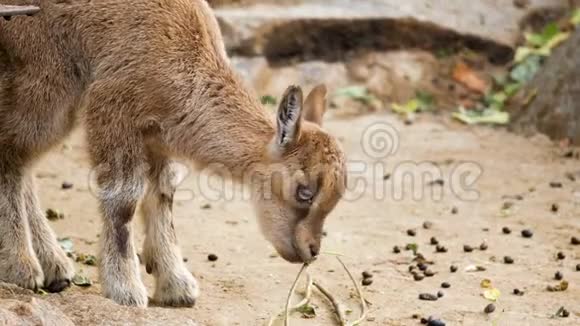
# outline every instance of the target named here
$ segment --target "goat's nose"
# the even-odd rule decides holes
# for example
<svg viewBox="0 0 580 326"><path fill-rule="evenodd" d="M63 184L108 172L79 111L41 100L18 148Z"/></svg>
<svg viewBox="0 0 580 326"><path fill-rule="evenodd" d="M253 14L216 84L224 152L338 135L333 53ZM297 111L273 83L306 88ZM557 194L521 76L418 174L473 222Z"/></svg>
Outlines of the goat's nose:
<svg viewBox="0 0 580 326"><path fill-rule="evenodd" d="M310 252L312 257L315 258L319 255L320 251L320 246L318 245L312 244L308 247L310 248Z"/></svg>

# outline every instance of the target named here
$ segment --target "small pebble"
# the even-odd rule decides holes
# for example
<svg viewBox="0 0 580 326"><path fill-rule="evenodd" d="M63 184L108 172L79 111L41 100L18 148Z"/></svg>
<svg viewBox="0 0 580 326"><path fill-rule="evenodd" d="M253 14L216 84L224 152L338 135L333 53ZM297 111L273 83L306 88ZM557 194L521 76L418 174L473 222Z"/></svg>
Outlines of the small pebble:
<svg viewBox="0 0 580 326"><path fill-rule="evenodd" d="M509 202L504 202L502 206L503 211L504 210L508 210L512 208L515 204L512 202L511 202L507 201Z"/></svg>
<svg viewBox="0 0 580 326"><path fill-rule="evenodd" d="M559 260L563 260L567 257L566 256L563 252L558 252L557 255L557 259Z"/></svg>
<svg viewBox="0 0 580 326"><path fill-rule="evenodd" d="M391 174L386 174L383 176L383 180L385 180L385 181L390 179L391 178Z"/></svg>
<svg viewBox="0 0 580 326"><path fill-rule="evenodd" d="M578 238L574 236L571 239L571 244L574 245L580 245L580 238Z"/></svg>
<svg viewBox="0 0 580 326"><path fill-rule="evenodd" d="M369 286L373 283L373 279L371 278L364 278L362 281L362 285L365 286Z"/></svg>
<svg viewBox="0 0 580 326"><path fill-rule="evenodd" d="M396 254L400 253L401 251L400 247L398 246L394 246L393 248L393 252Z"/></svg>
<svg viewBox="0 0 580 326"><path fill-rule="evenodd" d="M557 213L559 210L559 205L556 203L555 203L551 205L551 210L553 213Z"/></svg>
<svg viewBox="0 0 580 326"><path fill-rule="evenodd" d="M372 278L373 276L373 274L371 272L367 271L363 271L362 274L363 278Z"/></svg>
<svg viewBox="0 0 580 326"><path fill-rule="evenodd" d="M562 280L564 276L563 277L563 273L562 273L559 271L555 273L554 278L557 280Z"/></svg>
<svg viewBox="0 0 580 326"><path fill-rule="evenodd" d="M218 260L218 256L214 254L209 254L208 256L208 260L212 262L214 262Z"/></svg>
<svg viewBox="0 0 580 326"><path fill-rule="evenodd" d="M424 271L424 275L427 277L432 277L436 274L434 272L428 269L429 270Z"/></svg>
<svg viewBox="0 0 580 326"><path fill-rule="evenodd" d="M208 203L203 205L202 204L201 209L206 210L210 209L212 208L211 204Z"/></svg>
<svg viewBox="0 0 580 326"><path fill-rule="evenodd" d="M448 250L445 246L441 245L437 245L436 248L436 252L441 253L446 253Z"/></svg>
<svg viewBox="0 0 580 326"><path fill-rule="evenodd" d="M491 303L489 304L485 307L484 311L486 314L490 314L494 312L496 309L495 305Z"/></svg>
<svg viewBox="0 0 580 326"><path fill-rule="evenodd" d="M422 281L424 278L425 277L419 274L414 274L413 276L415 281Z"/></svg>
<svg viewBox="0 0 580 326"><path fill-rule="evenodd" d="M509 227L503 227L502 230L503 233L506 234L511 234L512 231L511 230Z"/></svg>
<svg viewBox="0 0 580 326"><path fill-rule="evenodd" d="M411 264L408 268L409 272L413 272L416 268L416 266L412 265Z"/></svg>
<svg viewBox="0 0 580 326"><path fill-rule="evenodd" d="M580 264L577 264L576 267L576 271L580 271Z"/></svg>
<svg viewBox="0 0 580 326"><path fill-rule="evenodd" d="M479 249L482 251L486 251L488 248L488 244L485 242L484 242L480 245Z"/></svg>
<svg viewBox="0 0 580 326"><path fill-rule="evenodd" d="M446 324L442 321L438 319L432 319L428 321L427 326L446 326Z"/></svg>
<svg viewBox="0 0 580 326"><path fill-rule="evenodd" d="M446 282L443 282L441 285L441 287L446 289L451 287L450 283Z"/></svg>
<svg viewBox="0 0 580 326"><path fill-rule="evenodd" d="M521 231L521 235L525 238L532 238L533 236L533 231L532 231L528 229L525 229Z"/></svg>
<svg viewBox="0 0 580 326"><path fill-rule="evenodd" d="M516 288L516 289L513 290L513 294L519 296L523 296L524 294L524 292Z"/></svg>
<svg viewBox="0 0 580 326"><path fill-rule="evenodd" d="M187 257L183 257L183 262L186 263L187 263L189 259Z"/></svg>
<svg viewBox="0 0 580 326"><path fill-rule="evenodd" d="M457 272L458 271L458 267L455 265L451 265L450 268L450 272L453 273Z"/></svg>
<svg viewBox="0 0 580 326"><path fill-rule="evenodd" d="M436 295L428 293L422 293L419 295L419 299L421 300L428 301L435 301L439 298Z"/></svg>
<svg viewBox="0 0 580 326"><path fill-rule="evenodd" d="M73 183L65 181L65 182L62 183L61 188L64 190L72 189L74 187Z"/></svg>
<svg viewBox="0 0 580 326"><path fill-rule="evenodd" d="M425 221L423 224L423 228L426 229L431 229L433 225L433 223L429 221Z"/></svg>
<svg viewBox="0 0 580 326"><path fill-rule="evenodd" d="M458 208L457 207L453 207L451 211L452 215L453 213L454 215L458 213Z"/></svg>
<svg viewBox="0 0 580 326"><path fill-rule="evenodd" d="M435 237L431 237L430 241L431 245L438 245L439 243L439 242Z"/></svg>
<svg viewBox="0 0 580 326"><path fill-rule="evenodd" d="M513 258L509 256L505 256L504 259L504 263L507 264L512 264L514 263L514 259Z"/></svg>
<svg viewBox="0 0 580 326"><path fill-rule="evenodd" d="M564 185L560 182L558 182L552 181L554 182L550 182L550 184L549 184L551 188L562 188L563 186Z"/></svg>
<svg viewBox="0 0 580 326"><path fill-rule="evenodd" d="M415 313L415 314L412 315L412 318L415 319L419 319L420 317L420 315Z"/></svg>
<svg viewBox="0 0 580 326"><path fill-rule="evenodd" d="M463 248L465 252L471 252L475 249L472 246L468 245L464 245L464 247Z"/></svg>
<svg viewBox="0 0 580 326"><path fill-rule="evenodd" d="M437 294L438 298L442 298L444 296L444 292L442 291L438 291Z"/></svg>
<svg viewBox="0 0 580 326"><path fill-rule="evenodd" d="M428 319L423 317L422 319L421 317L421 324L426 324L430 321Z"/></svg>
<svg viewBox="0 0 580 326"><path fill-rule="evenodd" d="M426 271L428 267L426 264L422 263L418 263L417 266L421 271Z"/></svg>
<svg viewBox="0 0 580 326"><path fill-rule="evenodd" d="M412 237L416 236L416 231L412 229L408 229L410 230L407 230L407 234L408 236L412 236Z"/></svg>
<svg viewBox="0 0 580 326"><path fill-rule="evenodd" d="M561 313L561 315L564 319L565 318L569 317L570 313L567 309L563 309Z"/></svg>

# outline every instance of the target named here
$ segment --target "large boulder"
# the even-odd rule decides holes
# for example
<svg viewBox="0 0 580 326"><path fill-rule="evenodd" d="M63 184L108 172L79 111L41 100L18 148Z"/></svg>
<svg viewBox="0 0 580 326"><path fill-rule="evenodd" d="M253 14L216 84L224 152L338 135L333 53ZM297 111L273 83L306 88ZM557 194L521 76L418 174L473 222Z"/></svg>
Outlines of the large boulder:
<svg viewBox="0 0 580 326"><path fill-rule="evenodd" d="M514 119L512 129L526 133L541 132L556 140L570 139L574 144L580 144L580 29L577 29L569 40L555 51L547 60L544 66L522 93L521 100L515 103L513 111ZM531 97L531 102L527 103Z"/></svg>
<svg viewBox="0 0 580 326"><path fill-rule="evenodd" d="M216 11L229 53L245 56L265 56L271 61L285 61L289 59L341 61L352 51L365 50L387 50L417 48L429 50L446 50L463 47L487 54L492 62L504 63L509 61L520 36L520 22L540 8L558 8L567 6L567 0L528 0L526 6L515 5L513 0L489 0L471 1L467 7L465 0L436 1L432 0L311 0L307 1L285 0L281 1L263 0L212 1L217 7ZM222 1L242 5L219 7Z"/></svg>
<svg viewBox="0 0 580 326"><path fill-rule="evenodd" d="M0 325L24 325L65 326L74 326L74 324L61 310L44 300L34 297L32 291L25 290L12 285L4 284L0 284Z"/></svg>

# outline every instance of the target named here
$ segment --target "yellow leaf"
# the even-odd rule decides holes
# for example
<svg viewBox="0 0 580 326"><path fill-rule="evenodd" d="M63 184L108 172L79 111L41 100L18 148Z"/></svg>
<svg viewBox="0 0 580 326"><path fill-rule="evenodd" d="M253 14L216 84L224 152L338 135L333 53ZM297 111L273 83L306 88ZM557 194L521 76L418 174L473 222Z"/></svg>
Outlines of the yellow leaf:
<svg viewBox="0 0 580 326"><path fill-rule="evenodd" d="M560 33L554 37L545 45L540 49L540 53L545 54L543 53L547 53L544 55L548 57L551 52L551 50L559 45L570 37L570 33Z"/></svg>
<svg viewBox="0 0 580 326"><path fill-rule="evenodd" d="M481 282L481 288L485 288L488 289L492 288L492 285L491 280L487 279L483 279Z"/></svg>
<svg viewBox="0 0 580 326"><path fill-rule="evenodd" d="M519 47L516 51L515 57L514 59L515 63L519 63L523 62L526 58L532 54L533 54L534 50L530 48L526 47Z"/></svg>
<svg viewBox="0 0 580 326"><path fill-rule="evenodd" d="M418 100L414 99L410 101L403 105L401 105L397 103L393 103L392 106L393 111L394 111L401 114L406 114L415 112L420 108L420 104Z"/></svg>
<svg viewBox="0 0 580 326"><path fill-rule="evenodd" d="M483 295L486 299L494 302L498 300L501 294L500 290L499 290L496 288L492 288L484 291Z"/></svg>
<svg viewBox="0 0 580 326"><path fill-rule="evenodd" d="M580 8L577 8L573 13L570 22L574 25L580 25Z"/></svg>

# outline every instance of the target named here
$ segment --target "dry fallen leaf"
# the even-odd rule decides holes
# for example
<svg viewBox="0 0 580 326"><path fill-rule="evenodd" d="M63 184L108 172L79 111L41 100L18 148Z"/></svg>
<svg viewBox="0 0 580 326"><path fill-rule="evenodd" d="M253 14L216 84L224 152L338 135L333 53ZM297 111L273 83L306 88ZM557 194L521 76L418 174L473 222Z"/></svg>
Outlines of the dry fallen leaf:
<svg viewBox="0 0 580 326"><path fill-rule="evenodd" d="M566 291L568 288L569 284L567 281L563 280L558 285L554 286L549 285L546 289L550 292L555 292Z"/></svg>
<svg viewBox="0 0 580 326"><path fill-rule="evenodd" d="M484 291L483 294L484 298L486 298L486 299L494 302L498 300L501 294L500 290L496 288L492 288Z"/></svg>
<svg viewBox="0 0 580 326"><path fill-rule="evenodd" d="M487 279L483 279L481 282L481 288L485 288L488 289L492 288L492 285L491 280Z"/></svg>
<svg viewBox="0 0 580 326"><path fill-rule="evenodd" d="M486 94L488 87L488 83L478 76L477 73L464 63L460 61L455 67L453 71L453 78L458 82L462 84L471 90L475 91L482 94Z"/></svg>

